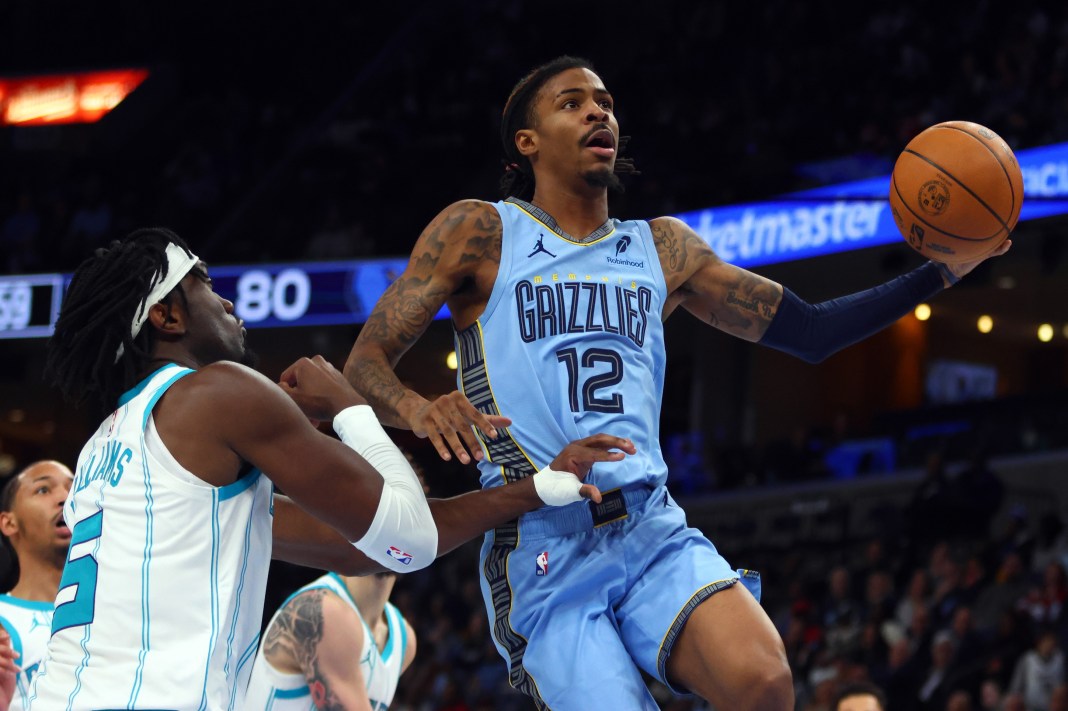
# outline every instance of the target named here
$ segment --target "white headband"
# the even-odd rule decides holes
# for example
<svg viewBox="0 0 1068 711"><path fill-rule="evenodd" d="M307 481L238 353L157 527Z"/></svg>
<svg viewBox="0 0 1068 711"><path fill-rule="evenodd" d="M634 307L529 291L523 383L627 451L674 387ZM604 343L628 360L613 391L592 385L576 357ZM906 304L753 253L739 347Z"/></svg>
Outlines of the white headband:
<svg viewBox="0 0 1068 711"><path fill-rule="evenodd" d="M136 338L148 318L150 307L163 299L193 268L199 261L198 256L191 254L187 254L185 250L172 242L166 246L167 269L166 276L161 278L162 269L153 276L153 284L148 294L141 302L131 324L131 338ZM119 361L125 349L121 342L117 350L115 362Z"/></svg>

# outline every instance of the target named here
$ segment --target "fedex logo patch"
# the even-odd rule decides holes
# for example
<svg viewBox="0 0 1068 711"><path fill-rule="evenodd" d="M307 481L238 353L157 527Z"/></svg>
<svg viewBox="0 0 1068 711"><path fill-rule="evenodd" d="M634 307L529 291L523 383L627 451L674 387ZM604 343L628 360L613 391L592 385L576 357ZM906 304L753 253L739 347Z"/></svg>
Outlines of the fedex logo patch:
<svg viewBox="0 0 1068 711"><path fill-rule="evenodd" d="M412 555L406 552L405 552L394 546L390 546L387 551L387 555L405 565L409 565L412 560Z"/></svg>

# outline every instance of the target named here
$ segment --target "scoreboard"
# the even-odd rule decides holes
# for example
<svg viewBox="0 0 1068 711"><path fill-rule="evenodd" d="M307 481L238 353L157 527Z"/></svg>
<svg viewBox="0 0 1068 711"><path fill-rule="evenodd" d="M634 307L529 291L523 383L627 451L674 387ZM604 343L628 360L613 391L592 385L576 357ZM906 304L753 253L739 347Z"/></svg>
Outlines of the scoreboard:
<svg viewBox="0 0 1068 711"><path fill-rule="evenodd" d="M246 328L293 326L318 326L359 324L365 322L377 300L385 290L403 271L407 263L405 257L356 261L209 267L215 292L233 302L237 315L244 319ZM38 274L0 277L0 339L46 337L51 335L59 313L62 296L71 278L71 274ZM448 318L447 309L443 307L435 318Z"/></svg>

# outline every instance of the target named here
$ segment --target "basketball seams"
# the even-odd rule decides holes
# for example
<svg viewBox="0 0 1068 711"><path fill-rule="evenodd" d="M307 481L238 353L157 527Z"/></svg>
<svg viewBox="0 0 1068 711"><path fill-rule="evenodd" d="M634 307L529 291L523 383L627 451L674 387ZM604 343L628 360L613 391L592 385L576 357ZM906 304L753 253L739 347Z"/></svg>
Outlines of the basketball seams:
<svg viewBox="0 0 1068 711"><path fill-rule="evenodd" d="M957 185L965 190L969 194L984 208L994 217L1004 230L1009 230L1007 222L1000 217L997 213L990 205L952 173L928 157L910 148L905 148L904 153L910 154L922 160L951 178ZM983 241L991 239L1002 231L1001 229L993 236L982 238L971 238L953 235L947 232L945 234L967 241ZM998 161L999 166L1004 170L1003 166ZM941 228L934 227L942 232Z"/></svg>
<svg viewBox="0 0 1068 711"><path fill-rule="evenodd" d="M914 210L902 194L897 184L896 176L892 176L891 184L901 204L910 214L927 227L948 237L968 242L985 242L996 238L1002 234L1007 228L999 217L998 222L1002 224L1002 228L992 235L985 237L967 237L954 234L946 231L939 226L928 221L921 215ZM906 152L912 153L918 157L923 157L910 150ZM959 181L953 178L956 183L960 185ZM938 166L930 161L926 161L933 165ZM984 204L988 211L990 208Z"/></svg>
<svg viewBox="0 0 1068 711"><path fill-rule="evenodd" d="M976 141L990 152L998 163L1002 170L1008 183L1012 200L1009 215L1009 222L1015 222L1011 219L1014 213L1018 213L1017 206L1016 193L1013 180L1009 173L1009 171L1001 157L987 142L971 132L954 125L941 124L933 128L952 130L957 131L966 135ZM1007 230L1012 231L1007 222L1002 224ZM1022 205L1022 201L1018 204Z"/></svg>

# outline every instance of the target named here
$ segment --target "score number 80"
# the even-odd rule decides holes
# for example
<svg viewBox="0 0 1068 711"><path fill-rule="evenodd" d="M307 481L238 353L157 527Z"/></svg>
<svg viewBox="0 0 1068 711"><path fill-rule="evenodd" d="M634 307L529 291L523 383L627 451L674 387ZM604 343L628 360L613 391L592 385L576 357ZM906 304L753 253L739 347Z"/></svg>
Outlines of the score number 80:
<svg viewBox="0 0 1068 711"><path fill-rule="evenodd" d="M311 295L311 284L307 273L299 269L285 269L274 275L264 270L250 270L243 273L239 278L236 285L235 312L246 322L253 323L273 317L281 321L296 321L307 313Z"/></svg>

